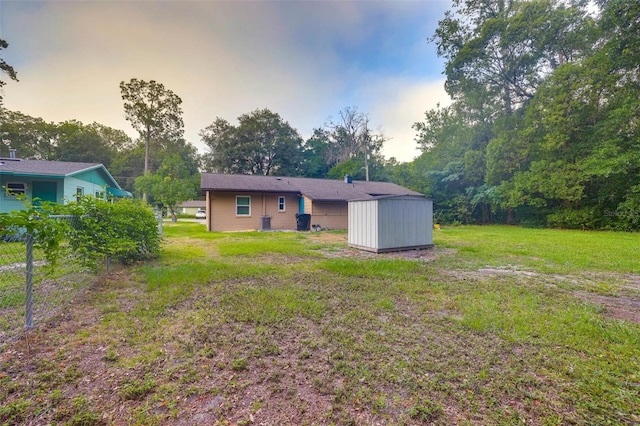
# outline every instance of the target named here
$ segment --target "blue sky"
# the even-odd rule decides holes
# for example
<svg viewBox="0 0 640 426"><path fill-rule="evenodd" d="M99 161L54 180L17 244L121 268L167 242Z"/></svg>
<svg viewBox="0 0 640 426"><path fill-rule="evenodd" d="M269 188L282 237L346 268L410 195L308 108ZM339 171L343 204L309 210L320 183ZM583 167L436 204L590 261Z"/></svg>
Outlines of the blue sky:
<svg viewBox="0 0 640 426"><path fill-rule="evenodd" d="M182 98L186 139L204 151L198 132L219 116L234 123L239 115L261 108L268 108L278 113L305 137L345 107L354 107L369 115L371 127L390 138L384 149L385 156L408 162L418 154L411 125L422 118L426 110L449 101L444 89L443 61L435 55L435 46L427 42L452 2L438 0L404 1L24 1L0 0L0 36L11 45L1 52L4 59L16 69L20 82L8 82L3 91L4 107L51 121L77 119L86 123L97 122L124 130L134 137L135 133L124 117L118 83L134 78L159 81Z"/></svg>

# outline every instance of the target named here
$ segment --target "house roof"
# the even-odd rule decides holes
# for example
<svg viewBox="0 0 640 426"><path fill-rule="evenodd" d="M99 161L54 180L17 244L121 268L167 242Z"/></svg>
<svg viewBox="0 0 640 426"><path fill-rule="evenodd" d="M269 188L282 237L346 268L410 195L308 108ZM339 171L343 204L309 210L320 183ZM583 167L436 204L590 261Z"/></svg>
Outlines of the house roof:
<svg viewBox="0 0 640 426"><path fill-rule="evenodd" d="M206 205L206 201L204 200L187 200L189 201L185 201L179 205L179 207L188 208L200 208L200 207L204 208Z"/></svg>
<svg viewBox="0 0 640 426"><path fill-rule="evenodd" d="M97 163L69 162L24 159L0 158L0 174L25 177L63 178L94 170L102 173L106 181L110 183L113 187L120 189L119 185L104 166L103 164Z"/></svg>
<svg viewBox="0 0 640 426"><path fill-rule="evenodd" d="M298 193L317 201L346 201L356 199L363 199L383 195L402 195L425 196L419 193L389 182L374 182L354 181L350 183L346 183L342 180L315 179L309 178L252 175L241 175L206 173L201 173L201 191L248 192L269 192L284 193L289 192Z"/></svg>

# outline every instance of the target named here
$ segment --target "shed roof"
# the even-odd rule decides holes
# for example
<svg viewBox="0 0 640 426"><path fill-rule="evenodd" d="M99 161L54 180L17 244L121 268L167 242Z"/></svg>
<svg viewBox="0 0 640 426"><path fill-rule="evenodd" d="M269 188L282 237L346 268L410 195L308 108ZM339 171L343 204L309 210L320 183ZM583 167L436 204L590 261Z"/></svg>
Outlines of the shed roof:
<svg viewBox="0 0 640 426"><path fill-rule="evenodd" d="M384 195L404 195L423 196L423 194L408 189L390 182L373 182L355 181L346 184L343 180L336 180L290 177L253 175L241 175L206 173L201 173L201 191L250 192L271 192L284 193L289 192L301 194L317 201L344 201L367 198Z"/></svg>
<svg viewBox="0 0 640 426"><path fill-rule="evenodd" d="M24 159L0 158L0 174L27 177L25 176L38 177L61 178L74 175L93 170L97 170L103 174L106 181L110 182L115 188L121 188L102 163L69 162Z"/></svg>

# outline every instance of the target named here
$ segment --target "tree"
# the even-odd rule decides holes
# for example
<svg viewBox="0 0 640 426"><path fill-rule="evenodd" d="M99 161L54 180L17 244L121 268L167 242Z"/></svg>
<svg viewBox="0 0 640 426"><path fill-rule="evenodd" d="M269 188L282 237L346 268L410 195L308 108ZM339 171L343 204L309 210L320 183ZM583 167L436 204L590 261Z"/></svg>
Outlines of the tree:
<svg viewBox="0 0 640 426"><path fill-rule="evenodd" d="M138 140L131 145L127 144L126 148L117 151L110 166L110 171L124 189L135 193L134 182L137 177L144 175L145 145L143 140ZM166 157L174 154L179 156L184 163L190 175L194 175L198 174L201 166L199 157L196 147L181 138L169 141L163 140L157 143L157 155L149 159L149 168L156 171L161 167L163 162Z"/></svg>
<svg viewBox="0 0 640 426"><path fill-rule="evenodd" d="M540 210L558 207L579 208L581 194L588 193L579 187L587 182L581 167L570 163L578 160L577 153L592 146L583 136L593 131L593 121L585 120L581 126L578 117L586 118L593 101L585 98L589 86L576 82L577 98L565 97L572 80L560 78L568 67L578 67L590 59L599 34L592 17L586 12L584 0L453 0L453 10L446 13L431 40L436 44L439 55L445 59L446 90L454 100L450 106L427 111L424 123L416 123L417 141L423 153L415 170L426 180L427 193L451 220L484 222L494 220L496 213L510 221L515 218L515 209L523 207ZM554 162L566 158L567 164ZM563 172L572 178L561 179ZM548 149L555 144L558 150Z"/></svg>
<svg viewBox="0 0 640 426"><path fill-rule="evenodd" d="M121 94L124 101L125 117L139 133L145 144L145 156L144 169L145 173L149 171L150 146L152 142L158 142L163 139L180 139L184 133L181 107L182 101L174 92L165 88L162 84L152 80L147 82L133 78L126 84L123 80L120 84Z"/></svg>
<svg viewBox="0 0 640 426"><path fill-rule="evenodd" d="M18 81L17 77L17 73L15 71L13 67L8 64L0 57L0 70L9 76L9 78L15 81ZM8 43L4 40L0 38L0 50L8 48ZM0 89L6 84L4 81L0 80ZM1 107L3 98L0 93L0 105Z"/></svg>
<svg viewBox="0 0 640 426"><path fill-rule="evenodd" d="M193 175L189 172L188 167L179 155L173 154L165 157L161 166L156 173L147 172L135 180L135 186L136 192L148 194L153 200L153 202L161 207L166 207L175 221L176 215L175 209L178 204L186 200L197 197L199 188L199 175Z"/></svg>
<svg viewBox="0 0 640 426"><path fill-rule="evenodd" d="M138 141L138 143L132 147L119 152L115 156L110 167L110 171L113 176L119 183L122 188L133 193L135 190L135 182L136 178L144 174L144 169L145 147L143 141Z"/></svg>
<svg viewBox="0 0 640 426"><path fill-rule="evenodd" d="M385 162L380 152L385 140L384 136L380 133L374 133L369 127L369 119L368 115L360 112L354 107L349 107L339 112L337 119L329 118L326 128L329 139L329 145L327 161L330 166L333 167L340 163L357 158L360 160L361 167L365 172L365 180L368 181L370 177L370 162L375 161L382 163ZM347 167L349 170L353 167Z"/></svg>
<svg viewBox="0 0 640 426"><path fill-rule="evenodd" d="M24 158L32 158L44 160L55 160L55 142L57 135L57 127L54 123L46 122L41 118L32 117L16 111L11 111L0 107L0 145L5 145L7 149L16 149L18 156Z"/></svg>
<svg viewBox="0 0 640 426"><path fill-rule="evenodd" d="M116 152L94 127L84 125L80 122L75 120L70 120L59 124L57 127L57 138L54 151L54 156L55 160L64 161L101 163L108 167Z"/></svg>
<svg viewBox="0 0 640 426"><path fill-rule="evenodd" d="M328 131L320 128L313 129L313 135L305 141L302 147L302 160L300 166L302 176L312 178L326 178L330 168L327 160L329 155L330 140Z"/></svg>
<svg viewBox="0 0 640 426"><path fill-rule="evenodd" d="M134 142L124 131L106 126L96 122L86 126L86 127L99 135L104 144L114 151L119 152L132 148L134 146Z"/></svg>
<svg viewBox="0 0 640 426"><path fill-rule="evenodd" d="M432 41L437 44L438 54L446 59L446 89L453 99L472 101L477 111L481 106L492 118L505 112L508 116L514 109L522 106L526 100L533 98L536 88L559 65L576 60L583 56L595 38L589 16L581 9L585 2L564 2L549 0L524 1L518 0L454 0L455 12L448 12L440 22Z"/></svg>
<svg viewBox="0 0 640 426"><path fill-rule="evenodd" d="M238 126L233 126L227 121L218 117L215 121L200 132L201 140L209 147L210 152L205 155L204 161L206 169L227 173L295 176L300 174L299 166L301 158L301 152L302 140L297 131L293 128L277 114L267 109L262 109L238 116Z"/></svg>

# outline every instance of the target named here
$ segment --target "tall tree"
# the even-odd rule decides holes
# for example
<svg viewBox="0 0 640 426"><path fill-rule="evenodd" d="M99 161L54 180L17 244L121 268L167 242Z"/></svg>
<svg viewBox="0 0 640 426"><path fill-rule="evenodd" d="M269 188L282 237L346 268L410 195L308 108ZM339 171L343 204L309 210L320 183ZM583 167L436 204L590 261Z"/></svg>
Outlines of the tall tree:
<svg viewBox="0 0 640 426"><path fill-rule="evenodd" d="M384 160L381 154L381 150L385 139L383 134L374 132L369 126L369 118L367 114L359 112L356 107L348 107L339 112L337 119L329 118L326 128L329 137L328 162L332 167L347 161L358 159L365 173L365 178L368 182L370 175L370 163L377 161L381 164ZM352 169L351 165L346 169Z"/></svg>
<svg viewBox="0 0 640 426"><path fill-rule="evenodd" d="M585 1L534 0L530 1L514 0L453 0L455 12L449 11L441 21L432 40L436 43L439 55L445 58L447 79L445 87L454 100L464 100L477 111L484 109L492 118L503 113L509 114L534 96L535 90L543 79L559 65L579 58L593 41L590 20L581 7Z"/></svg>
<svg viewBox="0 0 640 426"><path fill-rule="evenodd" d="M416 123L417 140L424 153L421 157L428 188L436 206L445 209L453 220L489 220L499 207L506 209L507 222L514 218L514 209L523 203L522 190L533 189L533 179L528 186L513 181L515 175L527 171L538 160L539 142L558 130L542 129L540 115L530 114L533 104L549 111L546 95L540 96L540 90L550 78L567 66L584 62L592 53L598 34L593 19L586 11L586 0L453 0L453 10L446 13L431 40L437 45L438 54L445 59L446 90L453 99L453 105L427 112L424 123ZM553 184L560 185L570 182L557 177L566 171L577 182L577 169L556 164L549 168L549 179L535 179L548 197L570 197L575 204L578 192L550 188ZM542 173L544 168L537 162L534 173Z"/></svg>
<svg viewBox="0 0 640 426"><path fill-rule="evenodd" d="M219 118L200 132L201 140L209 147L210 152L205 155L205 166L210 170L228 173L295 176L300 174L299 167L301 156L302 140L297 131L293 128L277 114L267 109L262 109L241 115L238 119L238 126L234 126L224 119Z"/></svg>
<svg viewBox="0 0 640 426"><path fill-rule="evenodd" d="M145 144L145 154L144 171L149 172L149 158L150 146L152 142L158 142L163 139L173 140L181 138L184 132L181 105L183 100L173 92L154 80L146 81L133 78L126 84L123 80L120 84L121 93L124 103L125 117L139 133Z"/></svg>
<svg viewBox="0 0 640 426"><path fill-rule="evenodd" d="M131 144L126 144L126 147L117 151L110 166L110 170L123 188L131 192L135 192L134 183L137 177L144 175L145 145L144 141L140 139ZM158 150L156 155L149 159L149 165L151 170L158 170L162 165L165 157L173 155L178 155L191 175L198 175L201 166L200 159L197 150L194 145L181 138L180 139L169 141L162 141L156 144Z"/></svg>
<svg viewBox="0 0 640 426"><path fill-rule="evenodd" d="M0 71L1 71L9 76L9 78L15 81L18 81L16 72L13 67L6 63L4 59L0 58ZM0 50L8 48L8 43L4 40L0 38ZM0 89L6 84L4 81L0 80ZM0 105L1 107L3 98L0 93Z"/></svg>

